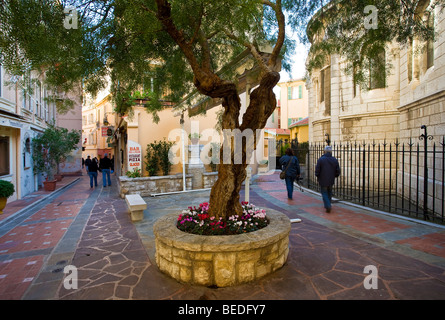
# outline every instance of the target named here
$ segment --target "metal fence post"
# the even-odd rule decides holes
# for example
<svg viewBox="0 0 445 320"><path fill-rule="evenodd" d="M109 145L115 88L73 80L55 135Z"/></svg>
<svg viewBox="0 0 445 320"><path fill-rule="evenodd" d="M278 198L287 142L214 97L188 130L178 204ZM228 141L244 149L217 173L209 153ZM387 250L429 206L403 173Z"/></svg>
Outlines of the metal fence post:
<svg viewBox="0 0 445 320"><path fill-rule="evenodd" d="M427 134L427 126L423 124L420 128L424 130L424 133L419 136L419 139L424 141L424 199L423 210L424 220L429 220L427 204L428 198L428 166L427 162L428 158L428 145L427 141L433 139L433 136ZM434 200L434 195L433 197L433 202Z"/></svg>

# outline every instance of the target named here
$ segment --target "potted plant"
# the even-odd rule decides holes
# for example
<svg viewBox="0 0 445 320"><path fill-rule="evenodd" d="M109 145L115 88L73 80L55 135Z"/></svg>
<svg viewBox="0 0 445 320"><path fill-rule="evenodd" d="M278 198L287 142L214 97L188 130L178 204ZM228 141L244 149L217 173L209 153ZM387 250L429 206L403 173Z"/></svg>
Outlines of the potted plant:
<svg viewBox="0 0 445 320"><path fill-rule="evenodd" d="M191 141L193 145L194 145L198 144L199 140L202 136L201 134L197 133L191 133L190 135L189 133L189 138Z"/></svg>
<svg viewBox="0 0 445 320"><path fill-rule="evenodd" d="M32 149L33 169L35 174L44 173L47 179L43 182L45 191L54 191L56 186L56 181L55 176L58 172L58 165L71 151L75 149L80 139L80 132L75 130L68 131L66 128L57 127L51 122L42 134L32 139Z"/></svg>
<svg viewBox="0 0 445 320"><path fill-rule="evenodd" d="M0 180L0 214L2 214L7 202L7 198L9 198L15 191L14 186L11 182L3 180Z"/></svg>

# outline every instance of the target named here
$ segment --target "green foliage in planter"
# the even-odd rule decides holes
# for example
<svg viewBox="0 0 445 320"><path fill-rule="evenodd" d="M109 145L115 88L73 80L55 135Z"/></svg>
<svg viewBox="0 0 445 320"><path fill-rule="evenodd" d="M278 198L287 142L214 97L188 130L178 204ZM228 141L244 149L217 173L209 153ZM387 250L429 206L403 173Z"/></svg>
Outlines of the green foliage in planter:
<svg viewBox="0 0 445 320"><path fill-rule="evenodd" d="M171 147L174 145L174 142L168 141L164 140L159 142L160 146L160 164L163 174L164 175L168 175L171 169L170 155L170 151Z"/></svg>
<svg viewBox="0 0 445 320"><path fill-rule="evenodd" d="M147 145L146 153L145 157L146 161L145 163L146 165L146 169L150 177L151 176L156 176L159 169L159 152L160 146L156 142L152 143L151 143Z"/></svg>
<svg viewBox="0 0 445 320"><path fill-rule="evenodd" d="M142 177L142 174L140 169L134 168L133 171L127 171L126 174L127 177L132 178Z"/></svg>
<svg viewBox="0 0 445 320"><path fill-rule="evenodd" d="M54 180L54 175L58 170L58 166L60 162L64 161L70 152L75 149L80 140L81 136L80 131L74 129L70 131L65 128L56 127L54 123L50 123L45 131L40 135L32 139L31 145L32 147L32 151L33 167L34 173L45 173L47 180Z"/></svg>
<svg viewBox="0 0 445 320"><path fill-rule="evenodd" d="M3 180L0 180L0 198L3 197L10 198L8 197L12 196L15 191L14 186L11 182Z"/></svg>
<svg viewBox="0 0 445 320"><path fill-rule="evenodd" d="M163 169L162 170L163 175L168 175L170 171L171 167L171 163L169 157L171 148L174 144L174 142L166 141L164 137L164 141L155 141L147 145L146 153L145 158L146 169L150 176L157 176L159 169Z"/></svg>

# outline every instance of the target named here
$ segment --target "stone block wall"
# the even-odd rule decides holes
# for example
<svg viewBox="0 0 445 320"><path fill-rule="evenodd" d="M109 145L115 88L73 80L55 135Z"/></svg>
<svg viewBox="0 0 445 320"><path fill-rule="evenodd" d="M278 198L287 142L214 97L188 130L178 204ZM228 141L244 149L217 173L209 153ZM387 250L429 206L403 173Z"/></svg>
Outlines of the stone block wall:
<svg viewBox="0 0 445 320"><path fill-rule="evenodd" d="M120 196L123 198L128 194L138 194L142 196L149 196L154 193L163 193L168 192L183 191L183 176L179 174L178 175L160 176L147 177L131 178L124 176L120 176L119 179ZM192 175L186 175L186 186L187 190L192 190Z"/></svg>
<svg viewBox="0 0 445 320"><path fill-rule="evenodd" d="M160 270L180 282L206 286L226 287L254 281L281 268L287 260L289 245L290 219L285 215L275 210L265 209L271 222L268 226L260 230L246 234L226 236L203 236L190 234L179 230L176 226L178 214L171 214L161 217L155 224L153 229L156 239L156 262Z"/></svg>
<svg viewBox="0 0 445 320"><path fill-rule="evenodd" d="M203 188L210 188L213 186L216 181L218 177L218 172L206 172L208 173L203 173L202 177L203 183Z"/></svg>

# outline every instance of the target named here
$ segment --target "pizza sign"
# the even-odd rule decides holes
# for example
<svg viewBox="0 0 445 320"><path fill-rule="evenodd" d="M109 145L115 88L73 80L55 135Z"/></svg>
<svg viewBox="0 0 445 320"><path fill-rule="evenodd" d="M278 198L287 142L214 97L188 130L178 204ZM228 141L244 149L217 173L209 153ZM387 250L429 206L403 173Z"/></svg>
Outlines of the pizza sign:
<svg viewBox="0 0 445 320"><path fill-rule="evenodd" d="M140 145L133 141L129 140L127 146L127 153L128 159L127 157L128 170L132 172L135 168L141 170L142 158L142 150Z"/></svg>

